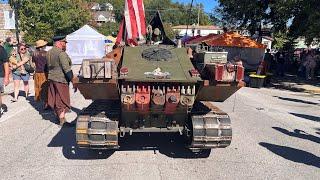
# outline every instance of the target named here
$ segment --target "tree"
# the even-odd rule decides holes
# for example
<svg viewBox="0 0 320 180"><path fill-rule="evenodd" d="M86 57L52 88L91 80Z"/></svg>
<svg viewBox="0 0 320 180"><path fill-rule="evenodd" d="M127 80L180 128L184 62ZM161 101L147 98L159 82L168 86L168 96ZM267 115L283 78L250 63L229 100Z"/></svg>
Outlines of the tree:
<svg viewBox="0 0 320 180"><path fill-rule="evenodd" d="M119 30L119 23L115 23L110 22L106 23L105 23L100 26L96 27L99 32L107 36L110 35L117 35L117 34Z"/></svg>
<svg viewBox="0 0 320 180"><path fill-rule="evenodd" d="M268 5L269 1L267 0L244 0L240 2L241 1L233 0L219 0L220 4L218 10L217 8L217 12L221 15L223 23L226 25L232 25L236 27L243 28L245 28L250 31L251 34L253 34L259 29L263 19L265 23L268 23L266 16L267 14Z"/></svg>
<svg viewBox="0 0 320 180"><path fill-rule="evenodd" d="M221 17L217 16L214 12L212 12L208 14L211 24L218 26L221 26L222 28L223 24L221 20Z"/></svg>
<svg viewBox="0 0 320 180"><path fill-rule="evenodd" d="M295 0L297 1L292 8L292 23L290 27L289 28L289 35L296 38L300 36L304 36L306 39L306 44L310 45L314 40L318 44L320 40L320 13L319 8L320 10L320 5L318 0L301 0L299 1Z"/></svg>
<svg viewBox="0 0 320 180"><path fill-rule="evenodd" d="M172 25L190 24L197 24L198 16L199 12L199 25L208 25L212 24L208 15L204 11L204 4L198 4L194 5L190 12L190 4L184 4L176 2L172 2L172 0L156 0L158 1L150 0L144 0L145 11L146 23L150 22L150 21L158 10L160 12L162 20L166 25L169 32ZM116 22L118 24L122 21L124 8L124 0L85 0L90 3L94 2L99 3L109 3L113 5ZM115 28L118 27L111 23L112 24L107 24L100 27L94 25L101 33L105 34L109 34L116 31ZM174 33L172 31L172 36Z"/></svg>
<svg viewBox="0 0 320 180"><path fill-rule="evenodd" d="M300 36L306 37L307 43L309 43L320 38L320 25L319 21L320 17L320 3L316 0L287 0L283 1L261 0L244 0L239 3L241 1L235 0L219 0L220 4L217 12L221 15L222 19L225 24L232 24L237 27L243 27L249 30L252 35L255 31L260 30L262 24L272 25L272 30L275 32L287 33L289 39L296 38Z"/></svg>
<svg viewBox="0 0 320 180"><path fill-rule="evenodd" d="M33 44L36 40L41 39L45 40L50 41L54 35L66 35L76 30L88 22L91 16L86 3L82 0L21 0L20 5L18 10L19 22L20 27L25 34L23 39L28 43Z"/></svg>
<svg viewBox="0 0 320 180"><path fill-rule="evenodd" d="M189 24L197 23L198 8L200 7L200 25L209 25L210 21L208 15L204 12L204 8L203 4L198 4L193 6L191 13L189 13L190 4L184 4L176 2L172 2L172 0L156 0L158 1L150 0L144 0L145 12L146 22L148 23L152 18L156 11L160 11L162 19L165 22L174 25L185 24L188 22L189 14L190 14L190 20L191 20ZM123 17L124 5L124 0L85 0L88 2L106 3L107 2L113 5L114 9L115 16L116 22L120 23Z"/></svg>
<svg viewBox="0 0 320 180"><path fill-rule="evenodd" d="M163 22L168 23L174 25L180 25L184 24L184 25L188 24L189 25L198 23L198 12L199 14L199 24L202 25L210 25L211 23L208 15L204 12L204 7L202 3L193 5L193 7L190 12L190 4L184 4L176 2L176 3L171 2L171 0L159 0L157 1L145 1L146 17L146 21L149 22L157 10L159 10L162 18Z"/></svg>

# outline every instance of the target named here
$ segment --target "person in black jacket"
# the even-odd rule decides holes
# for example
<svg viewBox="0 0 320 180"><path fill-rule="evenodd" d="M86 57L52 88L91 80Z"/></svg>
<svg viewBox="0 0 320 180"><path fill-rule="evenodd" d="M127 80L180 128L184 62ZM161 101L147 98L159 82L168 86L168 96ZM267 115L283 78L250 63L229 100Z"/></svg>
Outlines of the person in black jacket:
<svg viewBox="0 0 320 180"><path fill-rule="evenodd" d="M0 117L1 117L4 111L3 105L2 102L2 92L4 91L3 86L4 86L8 85L9 81L9 69L8 56L5 50L1 45L0 47Z"/></svg>

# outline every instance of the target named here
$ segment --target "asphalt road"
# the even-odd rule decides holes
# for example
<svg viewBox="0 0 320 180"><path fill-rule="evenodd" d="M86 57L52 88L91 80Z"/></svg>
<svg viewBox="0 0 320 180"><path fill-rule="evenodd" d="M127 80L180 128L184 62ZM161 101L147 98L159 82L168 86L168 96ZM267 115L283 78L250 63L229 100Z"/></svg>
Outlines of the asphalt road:
<svg viewBox="0 0 320 180"><path fill-rule="evenodd" d="M216 104L232 117L233 137L232 143L229 147L222 149L213 149L208 157L204 155L194 155L182 147L182 139L179 135L161 134L149 134L128 136L121 140L121 149L113 153L81 150L75 146L75 140L74 127L65 127L61 129L55 122L52 113L39 113L40 105L21 97L17 103L10 103L10 97L6 96L4 101L8 107L8 111L0 120L0 179L155 179L288 179L318 179L320 175L320 96L294 92L269 89L258 89L242 88L237 94L231 97L226 102ZM77 93L72 96L72 103L74 110L78 111L88 105L91 101L84 100L81 94Z"/></svg>

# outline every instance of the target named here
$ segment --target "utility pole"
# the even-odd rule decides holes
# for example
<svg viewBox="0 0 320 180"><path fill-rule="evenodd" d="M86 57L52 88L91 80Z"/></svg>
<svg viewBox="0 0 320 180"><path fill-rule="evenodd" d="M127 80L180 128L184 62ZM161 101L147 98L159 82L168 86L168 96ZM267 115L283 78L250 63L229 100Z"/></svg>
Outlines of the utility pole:
<svg viewBox="0 0 320 180"><path fill-rule="evenodd" d="M13 0L13 2L12 0L10 4L14 7L12 7L14 12L15 18L15 28L16 38L19 45L20 43L19 32L18 19L19 21L18 14L18 10L20 6L20 0Z"/></svg>
<svg viewBox="0 0 320 180"><path fill-rule="evenodd" d="M200 5L199 3L198 10L198 17L197 26L199 26L200 18Z"/></svg>
<svg viewBox="0 0 320 180"><path fill-rule="evenodd" d="M187 36L188 28L189 30L190 16L192 11L192 7L193 3L194 0L191 0L190 9L189 10L187 22L187 27L186 31L185 36Z"/></svg>

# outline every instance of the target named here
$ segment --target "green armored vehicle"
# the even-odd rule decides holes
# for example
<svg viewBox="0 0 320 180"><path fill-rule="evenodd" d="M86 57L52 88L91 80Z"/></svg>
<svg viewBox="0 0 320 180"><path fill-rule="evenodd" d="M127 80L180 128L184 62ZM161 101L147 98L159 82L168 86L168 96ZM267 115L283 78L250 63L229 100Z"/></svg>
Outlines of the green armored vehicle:
<svg viewBox="0 0 320 180"><path fill-rule="evenodd" d="M141 45L143 46L117 48L103 59L84 60L82 66L82 72L79 78L79 82L75 84L86 99L92 99L93 103L88 107L84 109L77 119L76 130L76 141L78 146L82 148L99 149L120 149L119 138L137 133L177 133L186 138L185 146L194 152L215 148L223 148L230 145L232 136L231 122L229 116L214 105L215 101L224 101L239 89L240 89L244 71L242 66L228 63L225 53L210 53L203 55L194 54L194 58L190 59L185 48L180 48L170 45Z"/></svg>

